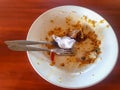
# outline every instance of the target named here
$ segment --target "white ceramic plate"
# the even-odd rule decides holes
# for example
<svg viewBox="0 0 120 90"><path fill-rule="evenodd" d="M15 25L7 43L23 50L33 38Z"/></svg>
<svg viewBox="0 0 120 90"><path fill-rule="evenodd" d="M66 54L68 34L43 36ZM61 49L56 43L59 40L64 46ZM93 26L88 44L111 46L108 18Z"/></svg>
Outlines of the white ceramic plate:
<svg viewBox="0 0 120 90"><path fill-rule="evenodd" d="M82 72L76 73L70 73L63 71L58 68L54 66L50 66L50 60L41 52L27 52L28 57L31 64L37 73L43 78L49 82L57 86L67 88L83 88L91 86L96 84L101 81L106 77L108 76L108 75L112 70L115 65L117 60L118 50L118 43L114 32L112 28L106 20L101 16L93 11L83 7L73 6L61 6L49 10L41 15L35 20L30 29L28 33L27 40L32 40L37 41L44 40L47 31L56 26L63 26L64 28L64 22L65 22L63 18L64 18L67 16L69 16L76 20L84 16L87 16L88 19L94 20L98 23L96 23L96 27L94 28L99 35L99 36L101 39L102 43L101 48L102 52L101 54L95 63L90 68L90 69L83 70ZM50 21L51 20L55 19L55 24L51 24Z"/></svg>

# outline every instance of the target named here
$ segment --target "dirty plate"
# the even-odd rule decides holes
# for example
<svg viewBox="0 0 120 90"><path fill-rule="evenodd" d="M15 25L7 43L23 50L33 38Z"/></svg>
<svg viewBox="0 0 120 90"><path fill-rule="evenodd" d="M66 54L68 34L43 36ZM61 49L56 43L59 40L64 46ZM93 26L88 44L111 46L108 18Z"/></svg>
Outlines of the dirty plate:
<svg viewBox="0 0 120 90"><path fill-rule="evenodd" d="M93 65L88 68L81 71L72 73L64 71L54 66L52 66L51 67L49 58L45 56L46 55L42 52L27 52L28 57L30 62L32 66L39 75L47 81L54 85L61 87L68 88L72 88L74 89L79 88L83 88L95 85L96 84L101 81L109 75L115 65L117 60L118 50L118 43L114 32L111 26L110 25L103 17L91 10L83 7L75 6L61 6L49 10L44 13L37 18L32 25L28 33L27 40L32 40L36 41L45 40L45 38L47 31L48 30L56 25L60 26L58 25L64 26L62 22L66 22L62 20L67 16L69 16L75 19L82 19L82 18L86 19L86 17L91 20L94 20L96 23L96 27L94 27L95 31L98 32L98 35L101 39L101 50L102 52L99 57ZM50 20L54 19L55 20L55 24L51 24L52 21Z"/></svg>

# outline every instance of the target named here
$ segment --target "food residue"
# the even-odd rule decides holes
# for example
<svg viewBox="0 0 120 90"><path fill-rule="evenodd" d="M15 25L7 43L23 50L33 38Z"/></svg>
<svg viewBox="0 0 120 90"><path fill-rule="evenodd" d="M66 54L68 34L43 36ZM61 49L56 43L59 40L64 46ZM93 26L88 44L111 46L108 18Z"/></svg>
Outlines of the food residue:
<svg viewBox="0 0 120 90"><path fill-rule="evenodd" d="M63 67L66 65L63 63L59 64Z"/></svg>
<svg viewBox="0 0 120 90"><path fill-rule="evenodd" d="M101 20L98 22L103 23L105 22L105 20Z"/></svg>
<svg viewBox="0 0 120 90"><path fill-rule="evenodd" d="M38 65L41 63L37 62Z"/></svg>
<svg viewBox="0 0 120 90"><path fill-rule="evenodd" d="M73 40L77 41L73 43L69 48L73 47L75 51L76 49L76 55L74 56L64 56L64 60L63 61L63 56L59 56L57 55L52 53L50 54L52 63L51 65L57 65L63 67L69 68L71 67L75 67L79 68L87 64L90 64L95 62L95 61L98 57L101 52L101 49L100 48L101 42L98 38L98 37L96 33L89 25L92 25L92 27L96 27L95 26L96 21L92 20L87 18L87 16L82 17L86 20L87 20L88 24L85 24L80 21L80 20L75 23L70 23L72 22L72 18L68 17L65 18L66 25L67 25L69 26L65 28L59 27L55 27L47 32L46 40L52 42L55 40L56 42L56 38L54 37L53 39L53 35L56 36L58 36L57 39L62 40L63 37L68 37ZM47 45L46 44L47 48L52 49L50 48L55 48L55 46L51 45ZM67 41L64 41L64 45L65 43ZM70 45L69 43L68 47ZM102 20L101 22L103 22ZM54 57L55 55L55 59Z"/></svg>
<svg viewBox="0 0 120 90"><path fill-rule="evenodd" d="M52 61L51 65L52 67L55 63L54 58L55 60L55 53L53 52L50 53L51 61Z"/></svg>
<svg viewBox="0 0 120 90"><path fill-rule="evenodd" d="M54 23L54 20L51 19L50 22L53 23Z"/></svg>
<svg viewBox="0 0 120 90"><path fill-rule="evenodd" d="M60 76L58 79L59 84L60 83L62 82L62 78Z"/></svg>
<svg viewBox="0 0 120 90"><path fill-rule="evenodd" d="M108 29L110 25L106 25L106 26Z"/></svg>

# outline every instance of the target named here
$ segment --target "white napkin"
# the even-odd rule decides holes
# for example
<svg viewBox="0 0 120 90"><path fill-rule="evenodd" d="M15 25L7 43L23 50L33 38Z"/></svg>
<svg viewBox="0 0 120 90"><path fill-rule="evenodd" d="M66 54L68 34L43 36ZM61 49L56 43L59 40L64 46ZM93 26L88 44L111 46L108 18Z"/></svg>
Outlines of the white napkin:
<svg viewBox="0 0 120 90"><path fill-rule="evenodd" d="M52 34L53 39L57 42L59 47L64 49L68 49L72 48L72 47L76 41L75 40L70 38L71 37L63 36L65 37L60 37L53 35Z"/></svg>

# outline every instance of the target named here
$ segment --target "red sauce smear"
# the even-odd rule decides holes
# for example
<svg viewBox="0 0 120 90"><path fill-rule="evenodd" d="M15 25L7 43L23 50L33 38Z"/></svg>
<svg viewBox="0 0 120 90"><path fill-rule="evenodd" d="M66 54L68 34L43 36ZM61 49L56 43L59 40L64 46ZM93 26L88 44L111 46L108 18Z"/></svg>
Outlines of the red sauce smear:
<svg viewBox="0 0 120 90"><path fill-rule="evenodd" d="M50 53L51 60L52 62L51 61L51 65L52 67L55 63L54 59L55 57L55 53L53 52Z"/></svg>

